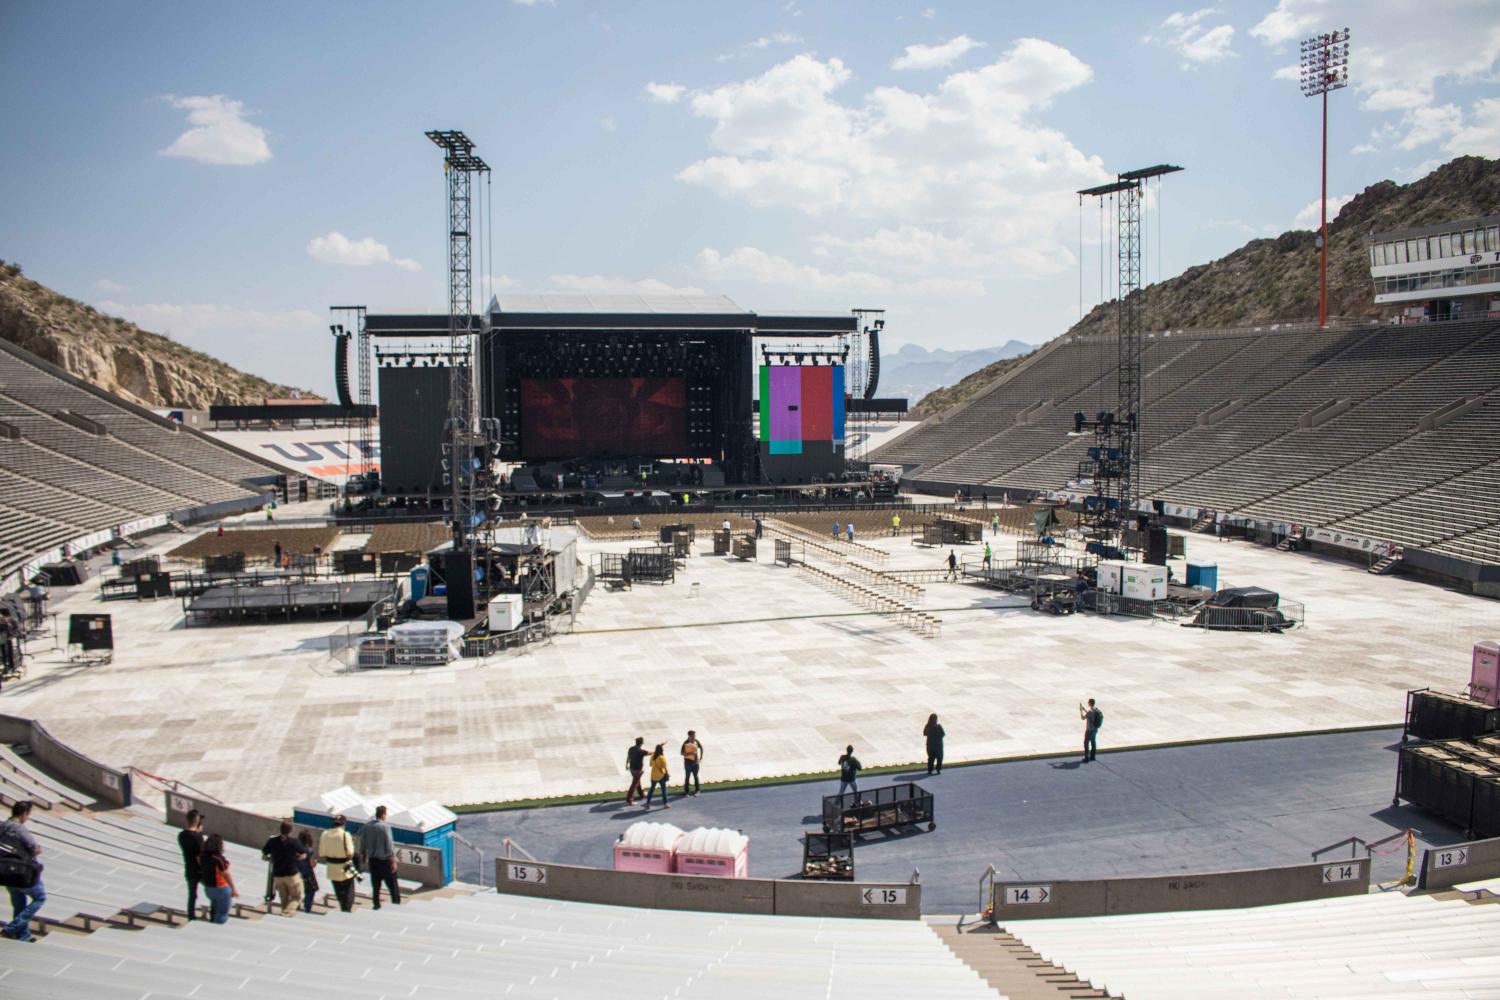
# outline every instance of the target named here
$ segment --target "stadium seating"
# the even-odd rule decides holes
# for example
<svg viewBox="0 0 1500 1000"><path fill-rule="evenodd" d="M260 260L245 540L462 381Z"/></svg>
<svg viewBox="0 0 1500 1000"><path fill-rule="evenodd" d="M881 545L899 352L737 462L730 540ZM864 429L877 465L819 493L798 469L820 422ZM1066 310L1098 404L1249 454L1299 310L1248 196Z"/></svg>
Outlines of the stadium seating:
<svg viewBox="0 0 1500 1000"><path fill-rule="evenodd" d="M1429 1000L1473 1000L1500 997L1500 955L1491 944L1500 930L1500 905L1493 901L1475 904L1455 895L1431 896L1390 893L1243 909L1007 922L1004 928L1042 956L1116 996L1193 1000L1215 998L1420 996Z"/></svg>
<svg viewBox="0 0 1500 1000"><path fill-rule="evenodd" d="M0 574L1 578L37 555L74 538L142 518L229 501L253 499L255 492L244 481L276 475L278 470L200 435L182 430L146 412L60 374L14 345L0 342L0 421L19 433L19 439L0 435Z"/></svg>
<svg viewBox="0 0 1500 1000"><path fill-rule="evenodd" d="M1142 355L1144 409L1142 474L1146 495L1174 503L1334 529L1485 561L1500 561L1500 519L1482 498L1494 495L1493 443L1500 431L1500 322L1482 319L1404 327L1366 326L1320 331L1312 327L1149 334ZM996 492L1060 490L1076 476L1092 437L1067 437L1072 412L1113 408L1117 355L1113 339L1094 337L1063 340L1001 379L967 404L933 419L871 454L871 461L919 465L906 477L937 492L958 487Z"/></svg>

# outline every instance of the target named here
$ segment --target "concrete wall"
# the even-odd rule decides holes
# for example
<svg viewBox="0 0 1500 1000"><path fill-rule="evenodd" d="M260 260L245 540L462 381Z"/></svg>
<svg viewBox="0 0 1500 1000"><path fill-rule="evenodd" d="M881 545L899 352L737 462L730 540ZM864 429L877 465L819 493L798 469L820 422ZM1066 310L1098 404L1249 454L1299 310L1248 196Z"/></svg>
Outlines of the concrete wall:
<svg viewBox="0 0 1500 1000"><path fill-rule="evenodd" d="M1420 870L1418 887L1430 890L1445 889L1453 885L1500 876L1500 837L1454 845L1450 847L1425 850Z"/></svg>
<svg viewBox="0 0 1500 1000"><path fill-rule="evenodd" d="M919 885L854 883L757 879L730 879L687 875L636 873L548 863L535 864L518 859L496 859L497 892L571 901L645 908L793 916L919 919L921 894Z"/></svg>
<svg viewBox="0 0 1500 1000"><path fill-rule="evenodd" d="M195 808L202 814L205 834L219 833L226 841L258 849L279 832L280 819L266 817L188 794L169 792L165 794L167 822L179 827L184 825L187 812ZM397 843L397 874L399 878L420 883L427 888L444 886L442 857L439 849ZM293 823L294 836L304 830L311 832L316 842L323 829Z"/></svg>
<svg viewBox="0 0 1500 1000"><path fill-rule="evenodd" d="M999 880L995 879L992 906L995 920L1052 918L1245 907L1367 893L1369 888L1369 864L1365 859L1268 869L1099 880Z"/></svg>
<svg viewBox="0 0 1500 1000"><path fill-rule="evenodd" d="M131 782L128 771L105 766L74 750L51 735L41 723L20 717L0 715L0 741L13 744L24 743L31 747L32 757L42 769L66 784L102 802L123 807L132 803Z"/></svg>

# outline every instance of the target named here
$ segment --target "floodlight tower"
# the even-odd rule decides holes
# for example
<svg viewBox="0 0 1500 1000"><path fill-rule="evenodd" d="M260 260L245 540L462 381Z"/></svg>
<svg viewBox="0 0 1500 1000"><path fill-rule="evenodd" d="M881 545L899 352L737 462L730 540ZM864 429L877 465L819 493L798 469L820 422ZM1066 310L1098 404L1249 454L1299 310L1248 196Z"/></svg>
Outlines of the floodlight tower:
<svg viewBox="0 0 1500 1000"><path fill-rule="evenodd" d="M1303 41L1300 48L1300 86L1305 97L1322 96L1322 143L1320 217L1320 270L1319 325L1323 329L1327 324L1327 283L1326 272L1328 243L1326 209L1327 201L1328 95L1331 91L1344 88L1348 84L1349 28L1342 29L1313 36Z"/></svg>
<svg viewBox="0 0 1500 1000"><path fill-rule="evenodd" d="M1118 195L1117 237L1118 253L1118 367L1117 404L1114 413L1099 413L1092 419L1081 413L1075 415L1074 434L1081 434L1085 427L1094 431L1097 439L1088 464L1096 495L1095 514L1100 542L1126 526L1141 488L1140 461L1142 448L1137 446L1141 428L1142 392L1141 355L1142 351L1141 248L1143 229L1141 204L1146 180L1184 169L1179 166L1161 164L1118 174L1116 182L1078 191L1079 196Z"/></svg>
<svg viewBox="0 0 1500 1000"><path fill-rule="evenodd" d="M450 392L445 445L454 551L474 551L476 516L485 506L481 479L489 461L477 414L478 393L474 345L476 330L472 310L471 193L473 176L490 172L486 163L474 153L474 143L461 131L427 131L425 135L443 151L448 197L449 329Z"/></svg>

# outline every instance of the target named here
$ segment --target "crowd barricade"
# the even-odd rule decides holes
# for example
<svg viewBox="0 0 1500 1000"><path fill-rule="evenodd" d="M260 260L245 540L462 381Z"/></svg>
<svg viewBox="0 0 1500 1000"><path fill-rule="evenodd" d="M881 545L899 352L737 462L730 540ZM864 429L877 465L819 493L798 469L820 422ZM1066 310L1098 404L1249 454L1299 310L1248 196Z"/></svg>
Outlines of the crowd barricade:
<svg viewBox="0 0 1500 1000"><path fill-rule="evenodd" d="M902 626L924 637L933 638L940 634L942 621L937 616L922 611L861 583L806 563L797 563L798 567L811 576L813 580L825 588L858 605L869 609L882 616L893 618Z"/></svg>

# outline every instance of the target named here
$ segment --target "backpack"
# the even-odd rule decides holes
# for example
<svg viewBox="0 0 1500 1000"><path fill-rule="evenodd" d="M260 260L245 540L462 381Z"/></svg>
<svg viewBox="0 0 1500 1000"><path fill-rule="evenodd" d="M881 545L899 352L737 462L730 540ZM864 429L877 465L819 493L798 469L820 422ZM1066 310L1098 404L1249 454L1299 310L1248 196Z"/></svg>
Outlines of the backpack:
<svg viewBox="0 0 1500 1000"><path fill-rule="evenodd" d="M33 858L26 857L26 852L22 844L8 835L10 831L6 830L6 836L0 839L0 887L22 889L30 889L38 882L43 865Z"/></svg>
<svg viewBox="0 0 1500 1000"><path fill-rule="evenodd" d="M1095 730L1102 728L1104 717L1102 710L1096 707L1092 710L1093 718L1093 722Z"/></svg>

